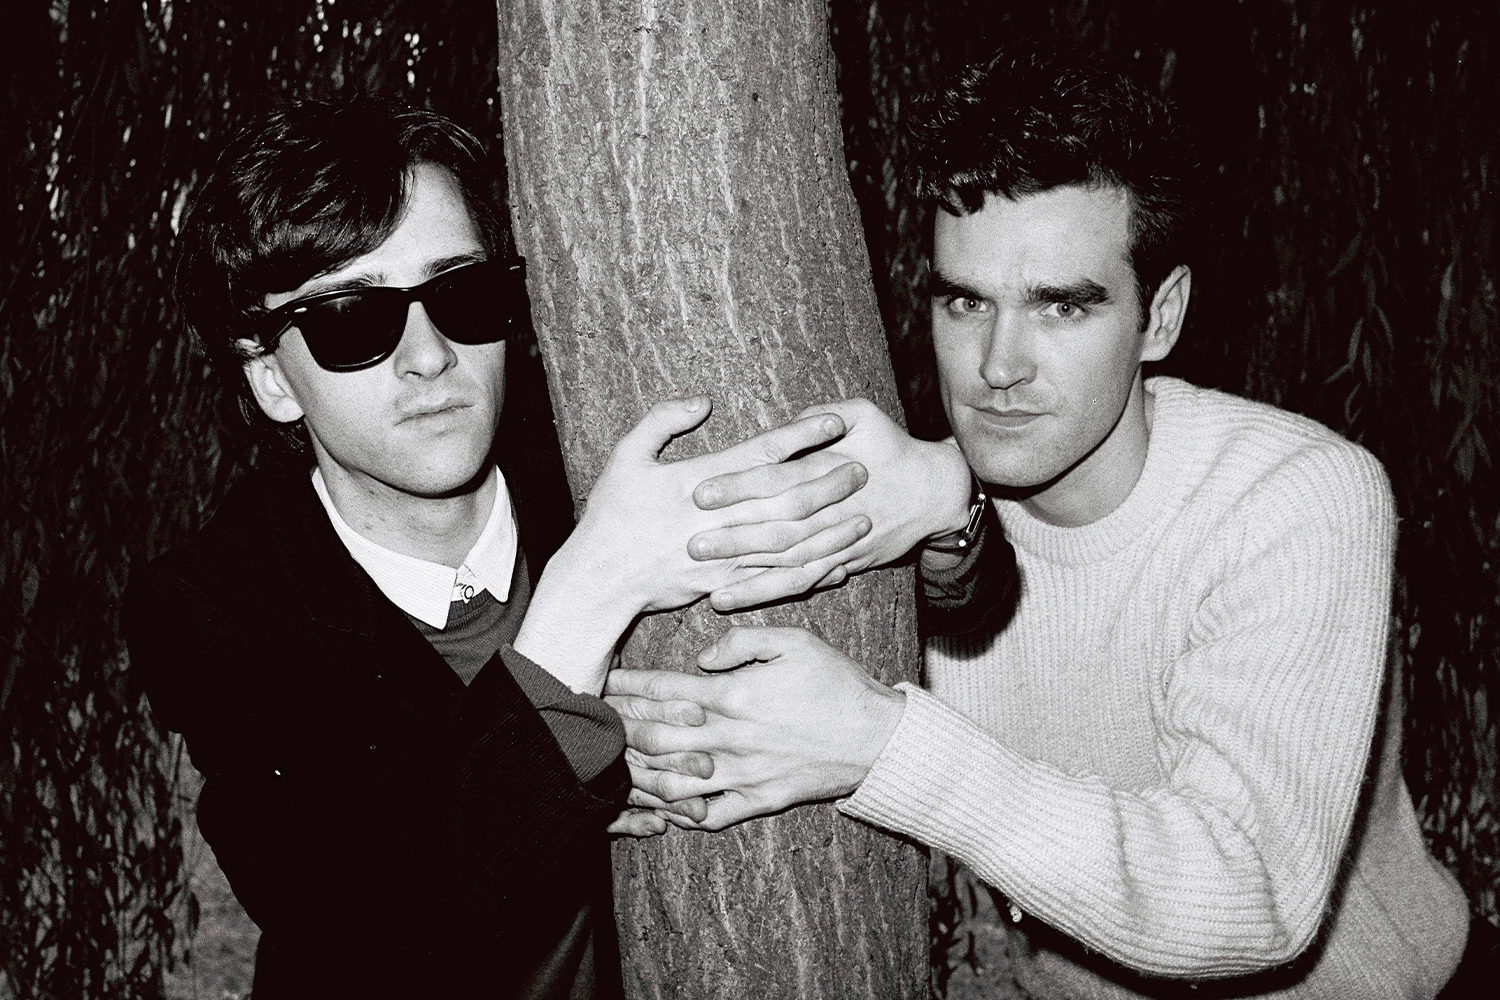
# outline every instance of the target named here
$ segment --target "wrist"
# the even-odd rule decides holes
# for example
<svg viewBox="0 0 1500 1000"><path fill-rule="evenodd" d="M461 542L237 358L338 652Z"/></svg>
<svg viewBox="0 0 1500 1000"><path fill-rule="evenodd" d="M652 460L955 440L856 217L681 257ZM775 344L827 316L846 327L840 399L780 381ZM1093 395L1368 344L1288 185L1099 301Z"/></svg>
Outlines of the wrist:
<svg viewBox="0 0 1500 1000"><path fill-rule="evenodd" d="M929 553L947 554L961 558L973 547L979 535L981 522L989 504L988 490L965 463L963 467L967 487L962 505L962 520L957 527L951 527L945 532L929 535L925 543L924 556ZM946 510L946 525L953 525L951 501Z"/></svg>
<svg viewBox="0 0 1500 1000"><path fill-rule="evenodd" d="M926 574L942 574L953 570L963 562L967 555L967 551L949 551L930 548L923 548L920 555L920 564L922 571Z"/></svg>
<svg viewBox="0 0 1500 1000"><path fill-rule="evenodd" d="M556 557L541 574L513 647L578 693L598 695L602 690L608 665L621 636L628 630L637 614L630 603L609 597L585 572L571 572L557 565Z"/></svg>
<svg viewBox="0 0 1500 1000"><path fill-rule="evenodd" d="M956 442L950 438L942 441L922 443L932 451L927 466L929 470L929 497L927 507L931 513L924 542L963 531L970 525L974 487L977 482Z"/></svg>
<svg viewBox="0 0 1500 1000"><path fill-rule="evenodd" d="M856 791L885 749L903 717L906 706L906 697L904 693L893 688L872 682L867 706L861 755L857 775L845 794L851 794Z"/></svg>

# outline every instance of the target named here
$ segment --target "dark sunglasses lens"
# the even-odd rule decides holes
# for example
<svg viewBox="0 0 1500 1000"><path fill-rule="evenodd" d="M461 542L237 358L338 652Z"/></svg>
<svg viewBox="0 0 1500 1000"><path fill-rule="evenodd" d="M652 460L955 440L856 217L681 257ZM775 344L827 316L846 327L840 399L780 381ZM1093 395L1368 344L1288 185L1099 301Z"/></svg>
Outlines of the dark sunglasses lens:
<svg viewBox="0 0 1500 1000"><path fill-rule="evenodd" d="M456 269L434 280L422 298L424 307L435 326L450 340L469 345L491 343L506 339L509 302L501 292L509 278L504 267L494 262L486 262Z"/></svg>
<svg viewBox="0 0 1500 1000"><path fill-rule="evenodd" d="M301 330L310 353L321 367L331 370L352 370L368 366L390 355L398 344L406 323L406 304L401 293L385 294L391 290L377 288L357 290L319 302L293 318L293 325Z"/></svg>

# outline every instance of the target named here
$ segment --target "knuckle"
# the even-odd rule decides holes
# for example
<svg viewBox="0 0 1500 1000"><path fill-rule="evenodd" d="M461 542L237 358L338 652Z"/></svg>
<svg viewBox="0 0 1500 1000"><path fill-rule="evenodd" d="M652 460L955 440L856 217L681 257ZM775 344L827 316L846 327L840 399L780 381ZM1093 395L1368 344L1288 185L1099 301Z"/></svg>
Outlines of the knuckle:
<svg viewBox="0 0 1500 1000"><path fill-rule="evenodd" d="M727 687L721 698L725 714L731 717L740 718L746 715L753 705L753 699L747 694L742 685L732 684Z"/></svg>
<svg viewBox="0 0 1500 1000"><path fill-rule="evenodd" d="M661 799L670 799L665 787L669 777L668 773L655 770L647 769L632 775L632 780L637 790L651 796Z"/></svg>
<svg viewBox="0 0 1500 1000"><path fill-rule="evenodd" d="M666 679L660 673L652 672L649 676L643 675L636 677L634 686L640 698L650 702L659 701L667 697L667 686Z"/></svg>
<svg viewBox="0 0 1500 1000"><path fill-rule="evenodd" d="M692 792L687 779L672 772L658 772L658 789L655 793L666 802L671 802L691 796Z"/></svg>
<svg viewBox="0 0 1500 1000"><path fill-rule="evenodd" d="M766 533L765 547L768 552L784 552L791 548L801 540L800 533L792 524L778 524L769 528Z"/></svg>
<svg viewBox="0 0 1500 1000"><path fill-rule="evenodd" d="M627 726L627 742L643 754L651 756L657 756L670 750L663 744L661 727L653 723L641 723L632 728Z"/></svg>
<svg viewBox="0 0 1500 1000"><path fill-rule="evenodd" d="M627 728L632 721L648 719L648 717L642 710L644 702L635 696L612 695L605 701L627 722Z"/></svg>

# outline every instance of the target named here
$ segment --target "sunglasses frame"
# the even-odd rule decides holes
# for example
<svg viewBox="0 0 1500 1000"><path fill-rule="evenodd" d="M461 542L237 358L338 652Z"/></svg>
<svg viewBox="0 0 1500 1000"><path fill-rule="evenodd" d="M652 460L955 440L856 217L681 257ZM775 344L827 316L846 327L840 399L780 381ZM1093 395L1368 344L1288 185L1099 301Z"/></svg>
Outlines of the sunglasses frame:
<svg viewBox="0 0 1500 1000"><path fill-rule="evenodd" d="M501 268L498 283L502 286L518 281L524 290L525 258L517 256L509 258L494 258L462 264L448 269L415 286L374 286L345 288L316 293L288 302L265 314L261 321L264 331L257 338L267 354L275 352L286 331L298 326L298 318L317 306L329 301L374 292L386 297L398 296L404 299L404 309L409 310L411 302L422 301L435 284L451 278L457 273L471 269ZM308 340L308 350L319 367L332 372L356 371L375 366L388 359L397 349L404 334L404 319L402 326L387 348L371 359L351 364L328 364L321 360ZM514 320L513 311L505 314L503 332L492 340L469 342L445 336L457 343L493 343L508 339Z"/></svg>

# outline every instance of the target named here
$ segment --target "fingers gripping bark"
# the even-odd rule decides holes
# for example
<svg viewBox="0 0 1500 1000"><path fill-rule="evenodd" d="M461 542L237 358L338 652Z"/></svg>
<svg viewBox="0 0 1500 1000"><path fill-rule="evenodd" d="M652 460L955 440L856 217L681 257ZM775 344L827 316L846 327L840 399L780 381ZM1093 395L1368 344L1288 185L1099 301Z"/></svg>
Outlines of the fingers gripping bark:
<svg viewBox="0 0 1500 1000"><path fill-rule="evenodd" d="M856 788L894 730L904 708L904 696L870 679L859 665L804 629L735 627L699 656L699 665L713 673L705 677L666 671L615 671L605 689L612 702L628 698L627 741L638 756L630 762L636 789L666 803L703 796L707 809L698 827L711 830L799 803L847 795ZM649 766L653 759L694 752L711 756L714 770L707 778ZM640 700L695 703L704 711L702 725L681 725L663 720L673 712L641 709Z"/></svg>
<svg viewBox="0 0 1500 1000"><path fill-rule="evenodd" d="M959 529L967 522L970 480L966 463L954 444L914 440L870 401L854 398L806 410L801 419L812 419L820 415L837 415L847 431L838 439L777 468L758 468L725 474L699 484L693 498L698 506L716 510L732 503L744 503L778 488L798 464L834 471L849 461L859 465L869 479L864 487L818 511L817 518L830 520L858 515L869 519L870 526L855 543L839 553L839 566L851 573L896 560L929 538ZM764 581L740 581L715 591L711 596L714 607L724 611L763 601ZM730 526L693 538L694 552L721 553L749 545L753 536Z"/></svg>
<svg viewBox="0 0 1500 1000"><path fill-rule="evenodd" d="M594 485L579 525L545 568L515 646L577 691L598 692L611 650L637 614L683 606L724 587L748 583L771 566L773 574L750 589L761 602L802 593L820 581L839 581L842 554L867 531L870 523L855 512L828 516L825 506L844 498L863 483L862 470L806 466L783 483L790 484L783 493L708 512L692 503L692 491L703 479L784 459L842 435L845 426L837 415L816 414L766 432L725 450L675 462L661 462L661 451L676 437L691 431L707 418L712 403L705 397L659 402L619 441ZM735 555L696 560L688 554L693 535L722 528L745 528L748 532Z"/></svg>

